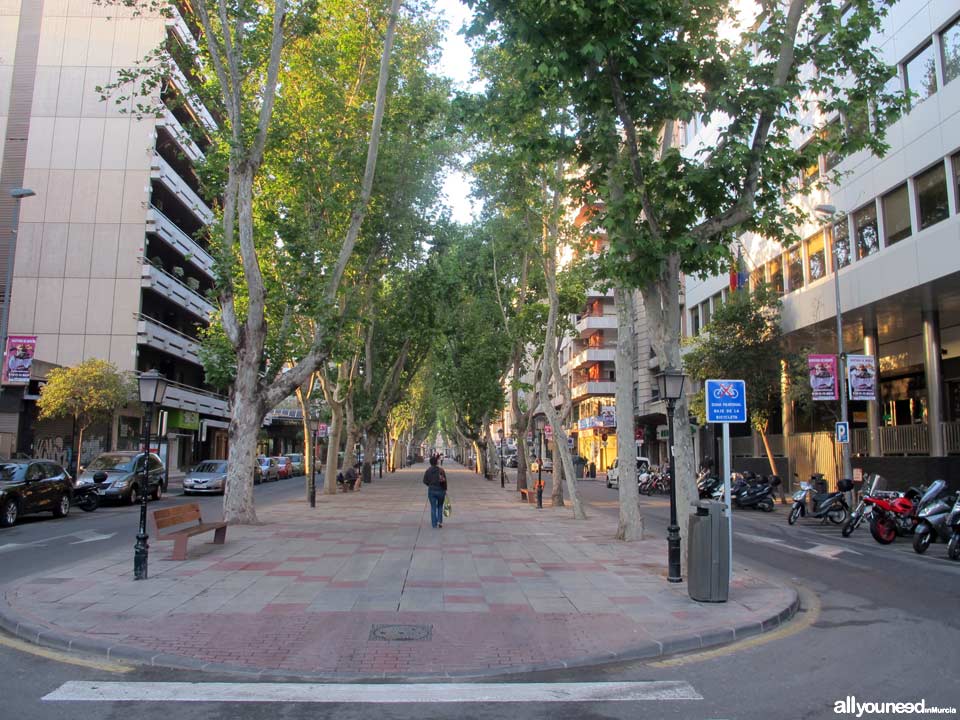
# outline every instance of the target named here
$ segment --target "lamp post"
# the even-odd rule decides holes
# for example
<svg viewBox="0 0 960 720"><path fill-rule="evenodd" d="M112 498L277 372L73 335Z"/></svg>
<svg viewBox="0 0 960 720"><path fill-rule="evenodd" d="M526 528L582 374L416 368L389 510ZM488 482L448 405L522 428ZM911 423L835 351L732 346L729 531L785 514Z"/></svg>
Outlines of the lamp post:
<svg viewBox="0 0 960 720"><path fill-rule="evenodd" d="M3 313L0 322L0 338L2 338L2 353L3 361L7 362L9 312L13 275L14 263L17 243L20 208L20 200L37 195L32 189L18 187L10 189L9 194L14 201L9 246L7 258L6 279L3 297Z"/></svg>
<svg viewBox="0 0 960 720"><path fill-rule="evenodd" d="M534 420L538 435L537 458L538 471L538 476L536 484L537 502L538 509L542 509L543 487L542 473L543 461L543 430L546 418L543 414L535 416Z"/></svg>
<svg viewBox="0 0 960 720"><path fill-rule="evenodd" d="M501 488L505 488L504 463L503 453L504 433L503 426L498 429L499 447L500 469Z"/></svg>
<svg viewBox="0 0 960 720"><path fill-rule="evenodd" d="M140 488L140 511L139 530L136 541L134 559L134 580L143 580L148 578L148 552L149 548L147 530L147 500L149 492L149 476L148 463L150 452L150 433L153 410L155 405L162 405L167 385L166 379L157 370L151 370L139 376L139 392L141 403L145 406L142 439L144 451L140 461L142 465L142 474Z"/></svg>
<svg viewBox="0 0 960 720"><path fill-rule="evenodd" d="M378 440L377 451L377 455L379 471L379 478L382 479L383 475L383 466L384 456L383 451L382 440Z"/></svg>
<svg viewBox="0 0 960 720"><path fill-rule="evenodd" d="M831 244L831 250L834 279L838 356L838 388L841 405L841 419L842 423L848 423L848 400L846 390L846 359L843 340L842 319L839 273L836 249ZM819 204L814 209L814 213L823 220L824 243L827 244L827 229L838 213L835 206L828 204ZM842 443L841 448L843 479L848 479L852 478L850 451L850 443Z"/></svg>
<svg viewBox="0 0 960 720"><path fill-rule="evenodd" d="M682 371L668 367L656 376L660 397L665 399L667 404L668 424L668 450L670 477L670 523L667 530L668 546L668 582L677 583L682 582L681 571L681 560L679 526L677 520L676 495L676 472L674 454L674 413L676 400L682 396L685 377Z"/></svg>

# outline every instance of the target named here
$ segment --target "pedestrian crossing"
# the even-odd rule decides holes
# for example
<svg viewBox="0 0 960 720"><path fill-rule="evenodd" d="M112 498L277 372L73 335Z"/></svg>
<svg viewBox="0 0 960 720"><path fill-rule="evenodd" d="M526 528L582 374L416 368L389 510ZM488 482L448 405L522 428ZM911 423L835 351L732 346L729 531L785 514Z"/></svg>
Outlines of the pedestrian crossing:
<svg viewBox="0 0 960 720"><path fill-rule="evenodd" d="M68 681L42 698L47 702L167 702L328 703L394 704L425 703L605 702L667 701L696 701L704 699L688 682L680 681L600 682L562 683L422 683L398 684L249 683L126 682Z"/></svg>

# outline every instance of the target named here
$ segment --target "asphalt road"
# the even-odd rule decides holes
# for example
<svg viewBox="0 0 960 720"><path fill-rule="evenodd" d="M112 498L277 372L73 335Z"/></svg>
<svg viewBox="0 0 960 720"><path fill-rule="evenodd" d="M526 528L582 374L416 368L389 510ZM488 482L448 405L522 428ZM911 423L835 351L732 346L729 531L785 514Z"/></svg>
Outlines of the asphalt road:
<svg viewBox="0 0 960 720"><path fill-rule="evenodd" d="M316 704L301 702L93 702L41 700L66 682L110 681L126 683L132 699L140 696L144 687L159 689L168 682L243 683L236 678L203 676L167 670L99 667L64 663L62 657L47 658L0 637L0 688L5 718L117 719L134 713L141 718L244 718L428 719L437 718L547 718L551 720L615 718L688 718L705 720L856 717L834 711L834 703L852 694L860 702L916 702L960 708L960 564L946 561L944 545L933 545L925 556L917 556L903 539L888 547L878 546L863 527L850 539L843 539L837 528L807 521L789 528L783 505L773 514L740 511L735 515L734 566L764 570L796 583L804 606L795 620L780 630L711 652L679 656L661 663L627 663L599 668L509 678L510 683L563 683L676 681L685 683L704 699L571 702L544 701L447 703L434 698L423 702L376 704L361 701ZM108 508L59 520L37 519L0 532L0 578L10 579L125 543L132 548L136 527L136 508ZM591 512L609 514L615 524L617 491L590 481L580 483ZM280 502L303 494L302 478L257 487L258 503ZM664 536L668 507L665 497L642 500L647 533ZM199 498L201 506L217 514L220 498ZM183 501L175 497L160 504Z"/></svg>

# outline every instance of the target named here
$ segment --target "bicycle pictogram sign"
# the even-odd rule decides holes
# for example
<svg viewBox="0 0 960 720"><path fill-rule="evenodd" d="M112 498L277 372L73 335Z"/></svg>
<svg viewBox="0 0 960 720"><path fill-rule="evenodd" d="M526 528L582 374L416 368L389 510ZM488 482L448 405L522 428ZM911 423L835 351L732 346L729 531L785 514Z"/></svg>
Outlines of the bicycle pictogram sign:
<svg viewBox="0 0 960 720"><path fill-rule="evenodd" d="M735 383L722 381L718 381L719 383L713 391L713 397L717 399L725 398L736 399L741 395Z"/></svg>
<svg viewBox="0 0 960 720"><path fill-rule="evenodd" d="M705 381L705 391L707 422L712 423L746 423L747 419L745 381L741 380L719 380L715 379Z"/></svg>

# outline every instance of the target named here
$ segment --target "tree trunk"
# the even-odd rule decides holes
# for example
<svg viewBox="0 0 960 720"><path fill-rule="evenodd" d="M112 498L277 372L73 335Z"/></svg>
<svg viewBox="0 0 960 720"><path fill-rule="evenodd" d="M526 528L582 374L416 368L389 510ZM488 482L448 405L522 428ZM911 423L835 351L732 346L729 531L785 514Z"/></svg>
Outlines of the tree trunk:
<svg viewBox="0 0 960 720"><path fill-rule="evenodd" d="M259 378L258 367L245 360L245 355L241 352L238 356L237 373L233 388L231 402L231 419L229 430L228 471L223 504L223 516L225 521L232 524L253 524L257 522L254 502L253 481L257 441L265 412L257 396L257 386Z"/></svg>
<svg viewBox="0 0 960 720"><path fill-rule="evenodd" d="M563 497L563 482L564 478L562 465L554 452L553 467L551 482L551 504L555 507L562 507L565 505Z"/></svg>
<svg viewBox="0 0 960 720"><path fill-rule="evenodd" d="M619 520L616 538L623 541L641 540L643 535L643 519L640 513L636 460L634 437L633 402L634 368L636 352L636 340L634 334L633 296L631 292L618 286L614 292L617 315L618 334L615 360L616 384L616 406L619 488Z"/></svg>
<svg viewBox="0 0 960 720"><path fill-rule="evenodd" d="M82 452L82 440L85 427L80 425L77 431L77 437L76 452L77 456L76 461L76 473L75 478L79 479L81 473L80 472ZM77 423L75 421L75 427L77 427ZM149 450L148 446L147 450Z"/></svg>
<svg viewBox="0 0 960 720"><path fill-rule="evenodd" d="M329 432L327 454L326 468L324 480L324 493L329 494L336 494L337 488L338 456L341 432L343 411L339 404L331 404L332 415Z"/></svg>
<svg viewBox="0 0 960 720"><path fill-rule="evenodd" d="M369 483L372 475L372 461L375 457L377 444L377 437L373 434L368 432L366 438L363 449L363 453L364 457L362 469L362 483Z"/></svg>

